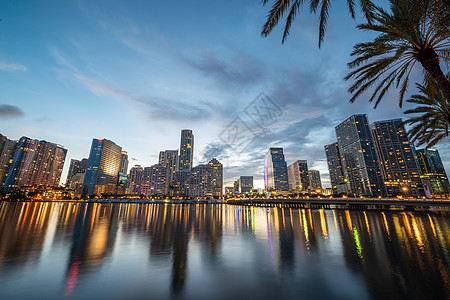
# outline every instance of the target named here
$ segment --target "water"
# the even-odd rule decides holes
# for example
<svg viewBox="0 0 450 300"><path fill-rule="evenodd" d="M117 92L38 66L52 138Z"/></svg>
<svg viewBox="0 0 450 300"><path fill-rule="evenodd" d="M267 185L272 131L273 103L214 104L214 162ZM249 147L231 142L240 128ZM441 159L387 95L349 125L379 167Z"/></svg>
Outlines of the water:
<svg viewBox="0 0 450 300"><path fill-rule="evenodd" d="M380 299L397 298L420 299L450 299L450 212L359 211L274 208L257 208L220 205L120 204L32 203L0 203L0 299L7 299L200 299Z"/></svg>

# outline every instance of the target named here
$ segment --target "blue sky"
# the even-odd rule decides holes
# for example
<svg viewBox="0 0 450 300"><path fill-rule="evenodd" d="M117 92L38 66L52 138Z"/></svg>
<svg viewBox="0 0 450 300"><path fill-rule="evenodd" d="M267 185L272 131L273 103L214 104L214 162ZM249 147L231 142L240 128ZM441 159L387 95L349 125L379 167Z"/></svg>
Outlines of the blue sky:
<svg viewBox="0 0 450 300"><path fill-rule="evenodd" d="M0 4L0 133L14 140L24 136L62 144L68 151L63 177L64 182L70 159L88 157L92 138L108 138L129 152L130 166L137 164L148 166L155 164L160 150L179 148L181 129L191 128L195 136L194 165L206 162L211 153L207 150L215 147L225 169L224 173L226 185L240 175L254 175L260 187L263 177L263 156L269 147L284 147L288 164L298 159L308 159L309 167L320 170L324 186L330 186L323 145L336 141L334 127L353 113L367 113L370 122L402 117L402 109L398 108L395 91L389 93L375 111L367 100L367 94L351 105L347 89L351 83L343 81L354 43L371 40L371 34L354 29L357 21L351 19L342 3L333 3L326 39L320 50L318 45L316 17L305 12L299 15L285 44L281 44L282 27L278 26L267 39L259 34L269 7L262 7L259 1L218 0L214 1L5 1ZM248 149L239 153L229 150L218 137L260 93L265 93L283 112L261 131L257 130ZM447 168L450 164L448 140L437 146ZM419 68L414 76L420 78Z"/></svg>

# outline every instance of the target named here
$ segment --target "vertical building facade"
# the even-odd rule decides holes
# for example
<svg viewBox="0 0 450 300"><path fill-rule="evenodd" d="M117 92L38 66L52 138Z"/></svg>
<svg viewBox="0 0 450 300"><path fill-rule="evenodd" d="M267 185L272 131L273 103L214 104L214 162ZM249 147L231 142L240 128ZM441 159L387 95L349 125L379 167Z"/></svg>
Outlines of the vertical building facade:
<svg viewBox="0 0 450 300"><path fill-rule="evenodd" d="M420 177L420 173L416 161L412 147L401 119L395 119L391 120L373 122L370 126L381 169L381 172L388 195L405 194L418 197L424 194Z"/></svg>
<svg viewBox="0 0 450 300"><path fill-rule="evenodd" d="M104 139L93 139L87 169L83 185L83 196L98 195L105 193L111 194L115 193L118 181L118 176L122 152L122 148L110 140Z"/></svg>
<svg viewBox="0 0 450 300"><path fill-rule="evenodd" d="M166 179L167 183L167 187L168 193L172 195L173 194L175 173L178 169L179 158L178 155L178 150L166 150L164 151L160 151L159 158L159 164L165 167L167 171Z"/></svg>
<svg viewBox="0 0 450 300"><path fill-rule="evenodd" d="M236 179L233 184L234 192L234 194L239 194L240 192L240 183L239 179Z"/></svg>
<svg viewBox="0 0 450 300"><path fill-rule="evenodd" d="M141 193L148 196L159 195L167 195L167 185L166 181L167 171L165 167L159 164L144 168L141 184Z"/></svg>
<svg viewBox="0 0 450 300"><path fill-rule="evenodd" d="M17 143L17 141L8 139L7 137L0 134L0 188L2 187L6 178L10 164L11 164L14 153L16 149Z"/></svg>
<svg viewBox="0 0 450 300"><path fill-rule="evenodd" d="M61 146L50 142L34 140L26 137L22 137L17 144L16 150L12 158L6 177L4 188L6 192L25 186L38 186L42 185L55 186L59 185L67 151Z"/></svg>
<svg viewBox="0 0 450 300"><path fill-rule="evenodd" d="M122 151L121 154L119 169L119 172L124 174L128 174L128 166L129 162L127 153L126 151Z"/></svg>
<svg viewBox="0 0 450 300"><path fill-rule="evenodd" d="M128 177L127 186L127 194L134 195L141 195L141 186L143 174L143 169L141 165L136 165L130 169L130 172Z"/></svg>
<svg viewBox="0 0 450 300"><path fill-rule="evenodd" d="M213 194L212 179L212 171L210 165L198 165L198 166L191 168L189 184L189 196L193 198L212 198Z"/></svg>
<svg viewBox="0 0 450 300"><path fill-rule="evenodd" d="M423 181L427 183L431 189L431 194L437 196L450 196L450 186L448 178L443 164L438 151L431 149L420 149L416 151L417 159Z"/></svg>
<svg viewBox="0 0 450 300"><path fill-rule="evenodd" d="M289 190L289 185L287 171L287 167L284 156L282 148L270 148L267 152L265 156L264 174L265 186L266 190Z"/></svg>
<svg viewBox="0 0 450 300"><path fill-rule="evenodd" d="M73 177L78 174L82 173L86 173L88 160L87 158L83 158L82 160L71 159L71 160L65 186L68 188L74 189Z"/></svg>
<svg viewBox="0 0 450 300"><path fill-rule="evenodd" d="M193 167L193 163L194 141L194 136L191 129L184 129L181 133L180 151L179 164L179 170L183 170L190 169Z"/></svg>
<svg viewBox="0 0 450 300"><path fill-rule="evenodd" d="M181 197L189 197L190 195L190 178L191 170L187 169L183 170L181 170L177 172L175 172L174 181L174 196Z"/></svg>
<svg viewBox="0 0 450 300"><path fill-rule="evenodd" d="M343 168L344 178L348 180L351 193L357 196L365 195L376 196L385 196L387 193L383 181L377 155L369 127L366 115L353 115L344 121L335 128Z"/></svg>
<svg viewBox="0 0 450 300"><path fill-rule="evenodd" d="M253 188L253 176L240 176L239 181L239 193L248 193L252 192Z"/></svg>
<svg viewBox="0 0 450 300"><path fill-rule="evenodd" d="M218 160L214 158L207 164L210 166L212 175L211 177L212 191L212 196L215 198L222 198L223 194L223 166Z"/></svg>
<svg viewBox="0 0 450 300"><path fill-rule="evenodd" d="M308 171L310 191L316 191L319 189L321 190L322 188L320 174L321 173L317 170L312 169L308 170Z"/></svg>
<svg viewBox="0 0 450 300"><path fill-rule="evenodd" d="M297 160L297 161L291 164L287 167L288 173L288 177L289 185L290 189L300 191L308 191L309 187L309 179L307 161L305 160Z"/></svg>
<svg viewBox="0 0 450 300"><path fill-rule="evenodd" d="M338 194L336 193L347 192L346 185L344 178L343 170L341 160L338 144L337 142L330 144L325 146L325 150L326 154L327 162L333 193Z"/></svg>

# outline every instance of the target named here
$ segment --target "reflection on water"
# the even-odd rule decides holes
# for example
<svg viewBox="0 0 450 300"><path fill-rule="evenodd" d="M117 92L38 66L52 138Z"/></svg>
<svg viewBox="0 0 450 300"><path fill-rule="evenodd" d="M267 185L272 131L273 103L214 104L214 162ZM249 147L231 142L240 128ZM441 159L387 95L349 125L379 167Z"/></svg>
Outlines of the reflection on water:
<svg viewBox="0 0 450 300"><path fill-rule="evenodd" d="M314 210L279 208L229 207L220 205L118 204L33 203L0 203L0 292L6 298L33 298L36 294L50 298L77 298L95 297L119 299L127 297L140 298L213 298L226 299L236 297L281 298L338 298L354 299L369 298L436 298L448 299L450 295L450 216L448 212L433 212Z"/></svg>

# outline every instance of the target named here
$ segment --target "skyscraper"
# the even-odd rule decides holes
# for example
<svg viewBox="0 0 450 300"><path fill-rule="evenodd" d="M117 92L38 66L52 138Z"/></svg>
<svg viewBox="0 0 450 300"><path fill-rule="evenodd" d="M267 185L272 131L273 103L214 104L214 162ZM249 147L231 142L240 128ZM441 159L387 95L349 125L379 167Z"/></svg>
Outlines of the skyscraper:
<svg viewBox="0 0 450 300"><path fill-rule="evenodd" d="M212 196L215 198L222 198L223 192L223 166L218 160L214 158L207 164L210 166L212 175L211 179L212 189Z"/></svg>
<svg viewBox="0 0 450 300"><path fill-rule="evenodd" d="M208 165L198 165L198 166L191 168L189 184L189 196L195 198L210 198L213 196L212 175L212 168Z"/></svg>
<svg viewBox="0 0 450 300"><path fill-rule="evenodd" d="M392 120L380 121L372 123L370 127L377 152L381 169L381 173L387 190L388 195L393 195L403 193L408 195L419 196L424 195L419 171L411 144L409 140L401 119L394 119Z"/></svg>
<svg viewBox="0 0 450 300"><path fill-rule="evenodd" d="M339 150L338 143L336 142L325 146L325 150L326 154L329 173L332 187L333 193L339 193L343 192L346 193L347 191L342 168L341 158Z"/></svg>
<svg viewBox="0 0 450 300"><path fill-rule="evenodd" d="M37 186L42 185L57 186L59 183L66 155L67 151L62 146L52 143L44 141L32 140L26 137L22 137L18 143L8 170L8 174L5 181L5 191L10 191L21 187L27 185Z"/></svg>
<svg viewBox="0 0 450 300"><path fill-rule="evenodd" d="M7 137L0 134L0 186L1 188L6 178L9 167L12 161L12 158L16 149L17 143L17 141L8 139Z"/></svg>
<svg viewBox="0 0 450 300"><path fill-rule="evenodd" d="M321 173L317 170L311 169L309 170L308 170L310 190L314 192L315 191L319 189L321 190L322 188L320 174Z"/></svg>
<svg viewBox="0 0 450 300"><path fill-rule="evenodd" d="M172 195L173 191L174 179L175 173L178 169L178 150L166 150L164 151L160 151L159 158L159 164L165 167L167 171L166 182L167 180L167 189L170 195L171 193Z"/></svg>
<svg viewBox="0 0 450 300"><path fill-rule="evenodd" d="M416 151L416 152L421 174L423 180L431 189L431 193L434 195L443 195L450 196L450 184L441 159L438 151L433 149L420 149Z"/></svg>
<svg viewBox="0 0 450 300"><path fill-rule="evenodd" d="M83 196L95 195L99 195L103 193L115 193L118 180L118 176L122 152L122 148L110 140L104 139L93 139L87 169L83 185Z"/></svg>
<svg viewBox="0 0 450 300"><path fill-rule="evenodd" d="M175 172L174 179L174 196L183 197L189 197L190 193L189 194L190 186L190 178L191 170L187 169L183 170L182 170Z"/></svg>
<svg viewBox="0 0 450 300"><path fill-rule="evenodd" d="M252 192L253 188L253 176L240 176L239 181L239 193L248 193Z"/></svg>
<svg viewBox="0 0 450 300"><path fill-rule="evenodd" d="M167 186L166 181L167 171L165 167L159 164L144 168L142 179L141 188L141 193L148 196L157 195L167 195Z"/></svg>
<svg viewBox="0 0 450 300"><path fill-rule="evenodd" d="M233 182L234 194L239 194L240 192L240 183L239 179L237 179Z"/></svg>
<svg viewBox="0 0 450 300"><path fill-rule="evenodd" d="M85 173L86 173L87 167L88 159L84 158L81 160L71 159L70 165L66 181L66 187L74 189L75 187L73 182L73 178L76 174Z"/></svg>
<svg viewBox="0 0 450 300"><path fill-rule="evenodd" d="M265 188L268 190L288 190L289 188L288 177L287 172L287 168L282 148L270 148L267 152L265 156L265 166L264 170Z"/></svg>
<svg viewBox="0 0 450 300"><path fill-rule="evenodd" d="M143 169L140 165L136 165L130 169L130 173L128 177L127 186L127 194L136 195L140 195L141 193L141 186L143 174Z"/></svg>
<svg viewBox="0 0 450 300"><path fill-rule="evenodd" d="M129 173L128 172L128 162L129 164L128 156L126 151L122 151L121 154L119 169L119 172L125 174Z"/></svg>
<svg viewBox="0 0 450 300"><path fill-rule="evenodd" d="M293 190L304 191L308 191L309 189L309 179L307 161L305 160L298 160L293 163L287 167L288 173L289 187Z"/></svg>
<svg viewBox="0 0 450 300"><path fill-rule="evenodd" d="M377 155L368 124L367 115L353 115L344 121L335 128L343 168L344 178L348 179L351 192L355 195L361 195L382 196L386 195L386 191L381 174Z"/></svg>
<svg viewBox="0 0 450 300"><path fill-rule="evenodd" d="M179 166L179 170L191 169L193 165L193 161L194 141L194 136L192 132L192 130L187 129L183 129L181 133L180 151Z"/></svg>

